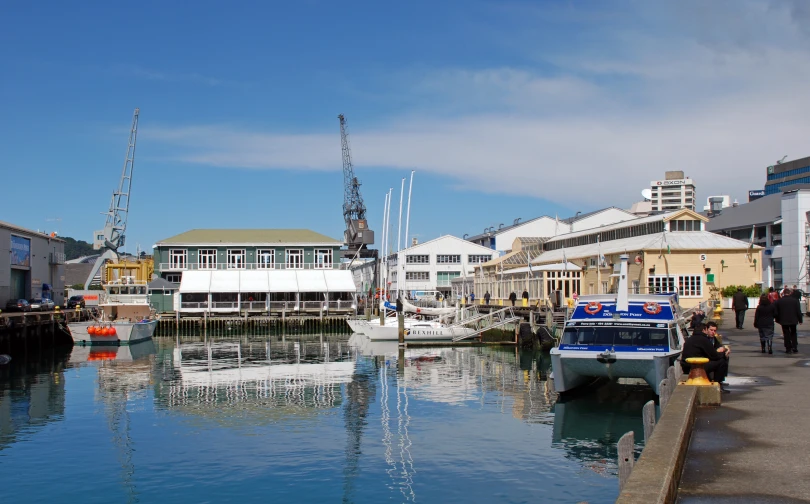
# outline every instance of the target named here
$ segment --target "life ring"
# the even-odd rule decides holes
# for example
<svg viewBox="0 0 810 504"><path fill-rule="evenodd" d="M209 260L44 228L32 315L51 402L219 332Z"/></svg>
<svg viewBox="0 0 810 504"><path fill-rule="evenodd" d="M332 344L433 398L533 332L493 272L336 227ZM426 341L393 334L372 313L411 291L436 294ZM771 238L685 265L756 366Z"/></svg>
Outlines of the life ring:
<svg viewBox="0 0 810 504"><path fill-rule="evenodd" d="M587 314L591 315L595 315L597 313L601 311L602 307L601 303L596 301L590 301L585 305L584 310Z"/></svg>
<svg viewBox="0 0 810 504"><path fill-rule="evenodd" d="M653 315L660 313L663 310L660 304L656 302L647 302L642 305L643 311L648 314Z"/></svg>

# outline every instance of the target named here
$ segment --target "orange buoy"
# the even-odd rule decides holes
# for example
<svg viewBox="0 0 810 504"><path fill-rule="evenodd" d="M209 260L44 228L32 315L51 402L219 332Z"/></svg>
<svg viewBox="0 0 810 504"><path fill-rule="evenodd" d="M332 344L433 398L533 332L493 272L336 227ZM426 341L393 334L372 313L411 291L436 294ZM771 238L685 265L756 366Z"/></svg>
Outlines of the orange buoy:
<svg viewBox="0 0 810 504"><path fill-rule="evenodd" d="M89 326L88 325L87 330L88 335L94 335L95 333L95 327L93 326Z"/></svg>
<svg viewBox="0 0 810 504"><path fill-rule="evenodd" d="M111 327L108 328L108 335L113 336L115 336L117 332L115 328L111 326Z"/></svg>

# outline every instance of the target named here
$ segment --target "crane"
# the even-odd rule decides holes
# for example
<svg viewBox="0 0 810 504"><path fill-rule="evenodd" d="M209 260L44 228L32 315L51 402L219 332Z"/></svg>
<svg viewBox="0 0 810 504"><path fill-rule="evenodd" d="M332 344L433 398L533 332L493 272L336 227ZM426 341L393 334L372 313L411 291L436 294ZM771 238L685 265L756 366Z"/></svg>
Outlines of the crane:
<svg viewBox="0 0 810 504"><path fill-rule="evenodd" d="M125 245L125 235L130 199L133 172L139 113L138 107L134 111L126 156L118 188L113 193L109 210L102 214L106 215L106 222L103 229L94 232L93 249L102 251L100 256L96 260L86 280L84 288L89 289L91 282L107 259L118 261L118 249Z"/></svg>
<svg viewBox="0 0 810 504"><path fill-rule="evenodd" d="M365 214L366 210L360 191L360 182L354 174L349 143L346 119L343 114L339 114L341 140L344 183L344 193L343 214L346 227L344 234L344 241L347 247L346 255L351 258L358 254L363 257L377 256L366 247L374 243L374 232L369 229ZM366 254L361 250L365 244Z"/></svg>

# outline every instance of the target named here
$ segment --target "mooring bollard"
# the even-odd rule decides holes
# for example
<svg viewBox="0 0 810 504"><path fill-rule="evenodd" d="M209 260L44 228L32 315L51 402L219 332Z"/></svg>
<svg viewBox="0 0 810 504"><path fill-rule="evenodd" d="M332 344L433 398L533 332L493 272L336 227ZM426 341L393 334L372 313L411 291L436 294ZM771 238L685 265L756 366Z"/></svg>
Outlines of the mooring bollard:
<svg viewBox="0 0 810 504"><path fill-rule="evenodd" d="M634 432L630 431L623 435L619 440L617 444L618 452L619 486L620 491L622 490L630 476L634 465Z"/></svg>
<svg viewBox="0 0 810 504"><path fill-rule="evenodd" d="M648 443L653 433L656 422L655 407L655 403L651 400L646 403L642 409L643 419L644 435L645 445Z"/></svg>
<svg viewBox="0 0 810 504"><path fill-rule="evenodd" d="M400 312L397 314L398 330L398 342L400 346L404 346L405 342L404 314Z"/></svg>
<svg viewBox="0 0 810 504"><path fill-rule="evenodd" d="M659 401L661 413L662 415L671 395L671 387L670 383L668 379L663 379L659 385Z"/></svg>

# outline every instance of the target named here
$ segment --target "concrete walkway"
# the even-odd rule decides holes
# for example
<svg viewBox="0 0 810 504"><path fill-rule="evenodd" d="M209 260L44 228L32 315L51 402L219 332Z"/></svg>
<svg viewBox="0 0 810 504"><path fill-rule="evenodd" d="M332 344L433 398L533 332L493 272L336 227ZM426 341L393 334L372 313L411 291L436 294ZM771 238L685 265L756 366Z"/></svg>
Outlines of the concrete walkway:
<svg viewBox="0 0 810 504"><path fill-rule="evenodd" d="M810 502L810 317L805 317L805 324L798 326L798 354L785 355L780 325L776 325L772 355L761 354L758 332L753 327L753 309L748 311L743 330L735 330L734 313L726 309L719 332L732 349L728 382L731 393L722 395L723 405L718 408L702 408L698 410L692 439L687 455L678 494L678 502L684 504L709 503L784 503Z"/></svg>

